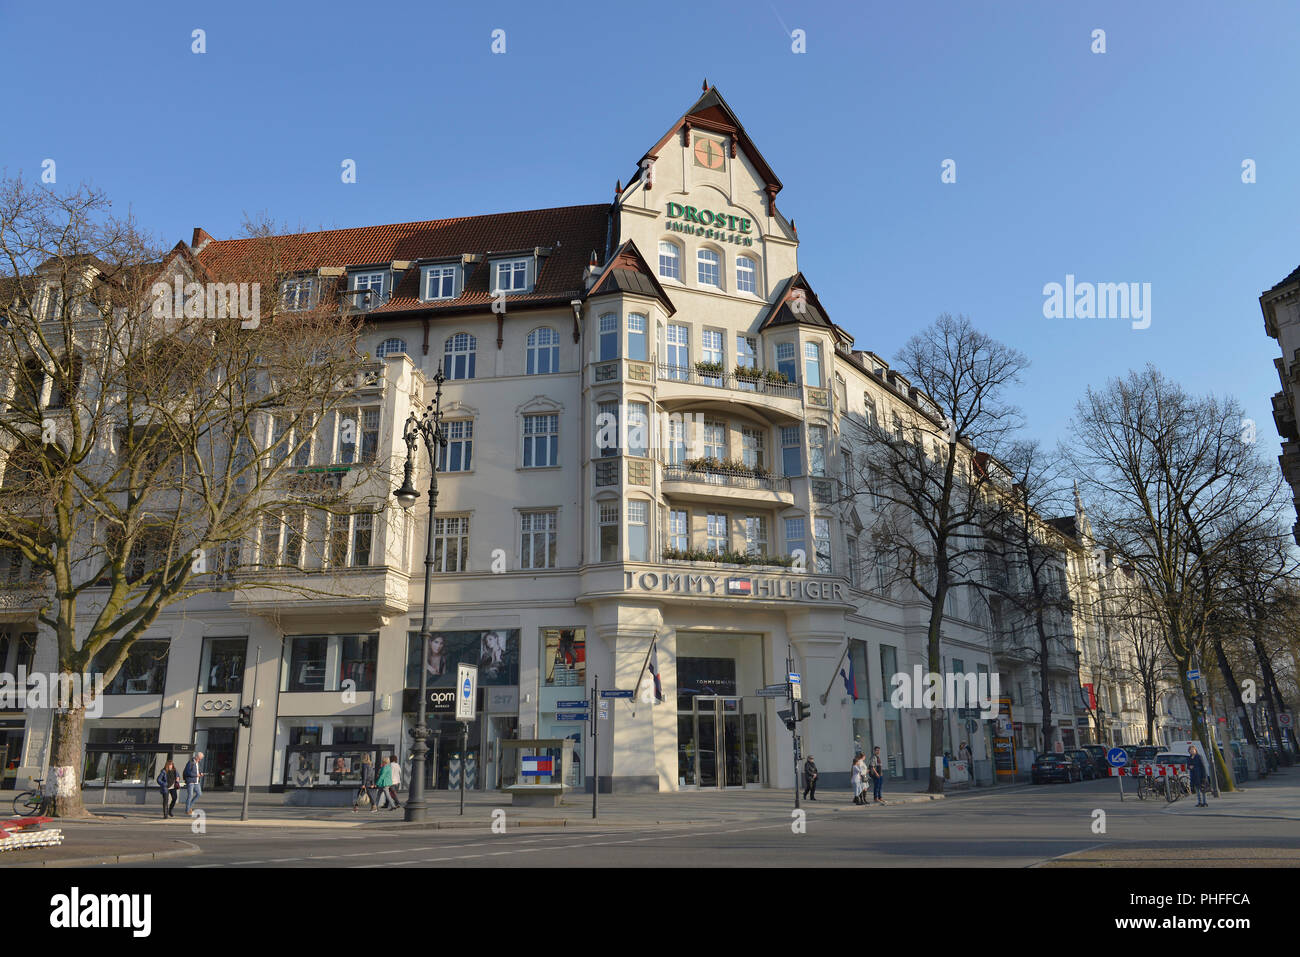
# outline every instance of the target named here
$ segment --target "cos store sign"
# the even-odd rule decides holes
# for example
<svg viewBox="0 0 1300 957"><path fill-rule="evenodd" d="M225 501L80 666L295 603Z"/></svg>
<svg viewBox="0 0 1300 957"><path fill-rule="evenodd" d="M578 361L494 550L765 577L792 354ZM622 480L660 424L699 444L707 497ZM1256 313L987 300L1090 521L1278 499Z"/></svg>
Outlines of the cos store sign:
<svg viewBox="0 0 1300 957"><path fill-rule="evenodd" d="M210 715L238 711L238 698L206 698L199 702L197 709L199 713Z"/></svg>

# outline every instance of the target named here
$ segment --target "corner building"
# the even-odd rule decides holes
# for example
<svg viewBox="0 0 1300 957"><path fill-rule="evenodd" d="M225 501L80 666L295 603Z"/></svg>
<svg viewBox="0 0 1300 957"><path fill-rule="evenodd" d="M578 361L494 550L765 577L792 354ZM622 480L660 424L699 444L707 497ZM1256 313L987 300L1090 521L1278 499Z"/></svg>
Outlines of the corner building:
<svg viewBox="0 0 1300 957"><path fill-rule="evenodd" d="M496 787L504 738L573 737L577 758L573 785L617 792L793 785L791 737L776 713L786 703L755 692L783 680L791 653L812 715L800 727L804 752L817 758L824 788L846 787L853 750L880 745L892 776L923 776L928 755L928 713L890 706L888 676L924 661L926 611L888 591L883 572L864 562L872 509L841 494L858 450L840 436L843 417L896 422L925 414L925 397L831 321L797 264L798 234L777 205L782 185L717 90L712 87L638 159L634 176L611 203L285 236L285 303L311 304L327 278L346 285L345 307L366 312L365 349L374 359L360 425L363 453L401 466L405 418L432 400L431 378L441 363L447 447L440 456L430 674L430 786L448 788L461 728L450 717L456 661L479 662L482 689L469 735L473 787ZM335 598L303 600L249 583L163 613L106 699L103 717L87 721L87 789L152 784L150 744L190 743L207 752L208 789L242 786L248 747L253 787L285 791L288 802L349 801L360 749L408 755L417 703L426 501L403 513L385 488L340 527L267 528L241 546L240 566L275 553L339 584ZM956 597L945 631L945 666L955 670L998 669L977 602ZM594 772L585 726L568 717L597 676L602 689L635 689L637 697L610 702ZM971 740L981 777L991 777L987 723L950 715L950 748ZM24 771L40 771L48 751L49 716L30 713L22 745ZM240 255L242 240L218 241L197 228L187 253L208 267ZM664 702L646 703L637 685L655 637ZM323 435L305 466L339 466L344 446ZM235 720L241 706L257 702L250 742ZM9 612L14 638L39 629ZM851 659L856 697L845 687Z"/></svg>

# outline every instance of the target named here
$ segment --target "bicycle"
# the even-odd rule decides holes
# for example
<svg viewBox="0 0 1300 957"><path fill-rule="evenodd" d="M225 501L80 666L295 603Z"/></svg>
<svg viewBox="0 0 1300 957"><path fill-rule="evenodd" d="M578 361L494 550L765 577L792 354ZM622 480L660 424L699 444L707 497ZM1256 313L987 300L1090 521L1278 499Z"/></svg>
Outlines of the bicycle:
<svg viewBox="0 0 1300 957"><path fill-rule="evenodd" d="M21 817L28 816L39 816L46 806L46 799L42 792L43 779L35 779L36 790L28 790L20 793L13 799L13 809L15 816Z"/></svg>
<svg viewBox="0 0 1300 957"><path fill-rule="evenodd" d="M1141 768L1137 768L1135 774L1137 796L1140 800L1144 800L1149 796L1154 796L1155 790L1155 785L1149 776L1145 774Z"/></svg>

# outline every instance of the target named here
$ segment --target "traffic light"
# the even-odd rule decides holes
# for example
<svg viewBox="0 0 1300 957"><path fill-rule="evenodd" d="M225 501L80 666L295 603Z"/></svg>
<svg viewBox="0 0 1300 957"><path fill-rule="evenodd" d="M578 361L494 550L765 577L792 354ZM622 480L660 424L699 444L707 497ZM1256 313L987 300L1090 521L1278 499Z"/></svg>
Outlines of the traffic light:
<svg viewBox="0 0 1300 957"><path fill-rule="evenodd" d="M252 710L251 706L244 706L240 708L238 721L241 726L246 727L251 727L251 716Z"/></svg>
<svg viewBox="0 0 1300 957"><path fill-rule="evenodd" d="M794 721L798 722L806 719L810 714L810 708L804 701L800 700L794 702L795 710Z"/></svg>
<svg viewBox="0 0 1300 957"><path fill-rule="evenodd" d="M778 718L783 721L787 729L791 731L795 731L795 723L792 711L782 709L777 712Z"/></svg>

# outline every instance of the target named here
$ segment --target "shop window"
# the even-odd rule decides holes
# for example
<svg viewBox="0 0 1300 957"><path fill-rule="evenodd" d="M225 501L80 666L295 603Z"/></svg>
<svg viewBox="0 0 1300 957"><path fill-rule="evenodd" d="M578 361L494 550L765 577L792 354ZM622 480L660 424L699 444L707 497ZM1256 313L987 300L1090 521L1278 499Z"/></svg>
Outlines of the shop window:
<svg viewBox="0 0 1300 957"><path fill-rule="evenodd" d="M544 687L585 687L586 681L585 628L547 628L542 630L542 678Z"/></svg>
<svg viewBox="0 0 1300 957"><path fill-rule="evenodd" d="M156 640L138 640L131 644L124 662L105 689L105 694L134 694L157 695L163 694L166 679L169 642ZM91 667L91 673L106 673L108 667L115 659L120 643L113 640L96 654Z"/></svg>
<svg viewBox="0 0 1300 957"><path fill-rule="evenodd" d="M241 693L246 659L247 638L204 638L202 649L198 687L199 693Z"/></svg>
<svg viewBox="0 0 1300 957"><path fill-rule="evenodd" d="M375 686L375 669L378 645L378 634L368 634L285 636L280 688L283 692L310 692L346 690L373 691ZM344 686L343 681L355 681L355 686Z"/></svg>

